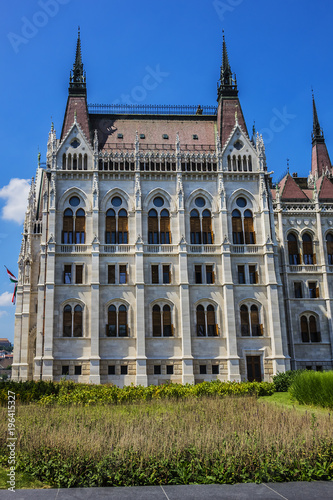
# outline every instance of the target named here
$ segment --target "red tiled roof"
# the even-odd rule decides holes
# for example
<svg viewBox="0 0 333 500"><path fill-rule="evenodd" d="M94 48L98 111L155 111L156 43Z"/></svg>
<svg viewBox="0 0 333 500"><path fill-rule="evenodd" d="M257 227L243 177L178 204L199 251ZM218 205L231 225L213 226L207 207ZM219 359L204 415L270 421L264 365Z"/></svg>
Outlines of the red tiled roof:
<svg viewBox="0 0 333 500"><path fill-rule="evenodd" d="M99 144L102 149L107 149L117 143L132 144L135 142L136 130L139 134L144 134L146 139L139 139L140 143L145 144L168 144L174 146L176 139L176 134L179 133L180 144L197 145L215 145L215 131L214 127L216 118L212 116L212 120L201 120L197 118L190 119L176 118L168 119L167 117L162 119L148 116L143 118L129 118L110 116L106 115L102 116L90 115L92 130L98 129ZM170 138L166 139L161 138L163 134L167 134ZM117 138L119 132L123 135L122 139ZM198 139L193 139L194 134L198 135Z"/></svg>
<svg viewBox="0 0 333 500"><path fill-rule="evenodd" d="M223 147L228 139L234 127L236 122L235 117L235 113L237 110L237 116L238 122L243 131L248 135L247 129L242 111L238 97L234 99L222 99L222 106L219 105L218 109L217 120L218 130L220 130L221 119L222 121L222 129L221 146Z"/></svg>
<svg viewBox="0 0 333 500"><path fill-rule="evenodd" d="M70 129L73 124L74 120L75 110L76 112L76 119L86 137L89 141L91 140L90 133L88 111L86 97L82 96L69 96L68 99L65 114L61 136L61 141L62 141Z"/></svg>
<svg viewBox="0 0 333 500"><path fill-rule="evenodd" d="M308 201L309 199L303 191L297 184L291 175L288 173L285 179L283 179L280 184L281 192L281 199L284 200L301 200ZM284 182L282 187L281 189L281 185L283 180L284 180Z"/></svg>
<svg viewBox="0 0 333 500"><path fill-rule="evenodd" d="M331 181L325 176L323 176L322 180L318 193L319 200L329 199L332 200L333 198L333 185Z"/></svg>
<svg viewBox="0 0 333 500"><path fill-rule="evenodd" d="M319 178L326 169L326 167L331 168L331 164L329 156L326 145L323 141L323 143L314 143L312 150L312 154L311 171L313 175L317 172Z"/></svg>

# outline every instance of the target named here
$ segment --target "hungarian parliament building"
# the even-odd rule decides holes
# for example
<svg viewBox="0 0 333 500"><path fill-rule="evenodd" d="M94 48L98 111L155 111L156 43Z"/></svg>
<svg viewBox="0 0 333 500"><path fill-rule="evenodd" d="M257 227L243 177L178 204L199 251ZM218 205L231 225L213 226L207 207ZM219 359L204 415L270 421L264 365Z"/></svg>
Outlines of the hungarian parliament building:
<svg viewBox="0 0 333 500"><path fill-rule="evenodd" d="M267 167L263 137L248 131L238 96L237 82L231 70L224 37L216 106L88 105L85 72L83 68L79 33L62 129L58 136L52 123L48 138L46 164L38 162L37 173L31 184L18 263L19 268L15 322L13 380L59 380L63 378L86 383L111 383L119 386L160 384L168 382L197 383L204 381L270 381L273 375L291 369L332 370L333 348L333 172L313 97L312 154L308 178L288 173L275 185Z"/></svg>

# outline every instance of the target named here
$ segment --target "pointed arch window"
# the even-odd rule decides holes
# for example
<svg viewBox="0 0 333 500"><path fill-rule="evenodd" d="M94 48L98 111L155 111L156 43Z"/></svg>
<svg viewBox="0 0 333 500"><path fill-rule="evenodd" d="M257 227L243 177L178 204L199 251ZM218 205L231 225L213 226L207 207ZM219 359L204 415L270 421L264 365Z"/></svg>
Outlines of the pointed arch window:
<svg viewBox="0 0 333 500"><path fill-rule="evenodd" d="M171 310L170 306L166 304L162 306L155 304L152 309L153 337L168 337L173 336L173 328L171 314Z"/></svg>
<svg viewBox="0 0 333 500"><path fill-rule="evenodd" d="M241 214L239 210L235 209L232 213L232 229L233 243L236 244L244 244L244 236L243 231Z"/></svg>
<svg viewBox="0 0 333 500"><path fill-rule="evenodd" d="M72 244L73 242L73 235L74 223L73 212L71 209L67 208L64 213L63 220L62 242L63 243L68 244Z"/></svg>
<svg viewBox="0 0 333 500"><path fill-rule="evenodd" d="M302 342L307 343L314 343L321 342L321 335L319 330L317 326L316 316L309 314L303 314L300 319L301 332Z"/></svg>
<svg viewBox="0 0 333 500"><path fill-rule="evenodd" d="M62 243L67 244L81 244L85 243L85 212L81 207L76 212L74 217L72 209L67 208L64 212L63 220Z"/></svg>
<svg viewBox="0 0 333 500"><path fill-rule="evenodd" d="M118 308L113 304L111 304L108 309L108 322L106 326L106 335L109 337L128 337L128 327L127 310L126 306L122 304Z"/></svg>
<svg viewBox="0 0 333 500"><path fill-rule="evenodd" d="M105 244L128 244L128 217L126 209L121 209L116 212L114 209L109 209L106 214L105 233Z"/></svg>
<svg viewBox="0 0 333 500"><path fill-rule="evenodd" d="M294 233L289 233L287 237L288 244L288 248L289 264L292 265L299 265L300 263L300 258L298 246L297 238Z"/></svg>
<svg viewBox="0 0 333 500"><path fill-rule="evenodd" d="M207 209L205 209L200 212L196 209L193 209L190 213L190 232L191 244L213 244L214 240L212 228L211 212Z"/></svg>
<svg viewBox="0 0 333 500"><path fill-rule="evenodd" d="M327 251L328 263L329 265L333 265L333 235L332 233L328 233L326 237L326 243Z"/></svg>
<svg viewBox="0 0 333 500"><path fill-rule="evenodd" d="M196 309L197 336L201 337L210 336L218 336L218 326L216 322L215 311L213 305L208 305L206 309L203 305L199 304Z"/></svg>
<svg viewBox="0 0 333 500"><path fill-rule="evenodd" d="M78 305L72 306L68 304L63 308L63 337L83 337L83 311L82 306Z"/></svg>
<svg viewBox="0 0 333 500"><path fill-rule="evenodd" d="M148 244L171 244L170 219L169 211L165 208L158 212L155 208L148 211Z"/></svg>
<svg viewBox="0 0 333 500"><path fill-rule="evenodd" d="M242 336L263 336L263 326L260 322L258 306L253 304L249 307L243 303L240 308L241 332Z"/></svg>
<svg viewBox="0 0 333 500"><path fill-rule="evenodd" d="M305 265L311 265L316 263L316 260L315 255L313 251L313 243L310 234L306 233L304 233L302 237L302 239L303 261Z"/></svg>

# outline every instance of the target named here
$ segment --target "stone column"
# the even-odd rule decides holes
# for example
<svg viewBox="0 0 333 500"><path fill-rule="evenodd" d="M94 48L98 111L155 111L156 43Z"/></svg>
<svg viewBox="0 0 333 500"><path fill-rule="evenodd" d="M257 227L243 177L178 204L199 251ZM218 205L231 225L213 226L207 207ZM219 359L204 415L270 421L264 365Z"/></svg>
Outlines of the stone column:
<svg viewBox="0 0 333 500"><path fill-rule="evenodd" d="M99 344L100 340L99 331L99 316L100 312L99 301L99 288L100 284L99 275L99 250L100 243L96 235L95 235L92 242L91 263L91 295L90 326L88 334L90 333L91 344L90 363L90 371L89 382L91 383L100 384L100 361ZM93 227L98 227L98 210L93 210Z"/></svg>
<svg viewBox="0 0 333 500"><path fill-rule="evenodd" d="M143 241L139 233L139 236L136 243L135 268L136 272L135 282L136 288L136 323L135 327L136 333L136 380L136 385L148 386L146 349L145 340L146 340L145 331L145 302L144 279L143 256ZM137 227L141 225L141 211L137 216Z"/></svg>
<svg viewBox="0 0 333 500"><path fill-rule="evenodd" d="M190 310L189 289L188 274L187 251L187 244L183 235L179 245L179 286L180 308L180 331L182 339L182 383L194 383L193 362L191 339L190 318Z"/></svg>
<svg viewBox="0 0 333 500"><path fill-rule="evenodd" d="M235 316L238 312L235 308L234 294L231 267L231 260L230 243L226 235L223 245L222 258L223 284L222 289L224 305L223 332L226 336L227 354L228 380L231 381L241 381L239 362L240 361L237 350L237 346L236 323Z"/></svg>

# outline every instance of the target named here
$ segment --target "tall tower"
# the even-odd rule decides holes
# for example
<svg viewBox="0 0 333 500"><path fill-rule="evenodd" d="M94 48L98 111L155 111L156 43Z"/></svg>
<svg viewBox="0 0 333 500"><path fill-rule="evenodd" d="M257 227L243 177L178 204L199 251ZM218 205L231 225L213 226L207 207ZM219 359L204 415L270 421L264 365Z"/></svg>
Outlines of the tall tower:
<svg viewBox="0 0 333 500"><path fill-rule="evenodd" d="M248 135L247 129L245 121L238 96L238 92L236 75L232 73L229 61L224 33L223 35L222 54L222 65L220 71L220 79L218 83L218 95L217 99L218 103L217 118L217 127L220 138L222 149L231 133L235 125L237 119L239 125L243 131Z"/></svg>
<svg viewBox="0 0 333 500"><path fill-rule="evenodd" d="M312 95L313 111L313 120L312 143L312 152L311 173L315 178L319 178L325 172L327 168L331 171L331 163L327 149L322 128L320 126L317 113L314 95Z"/></svg>

